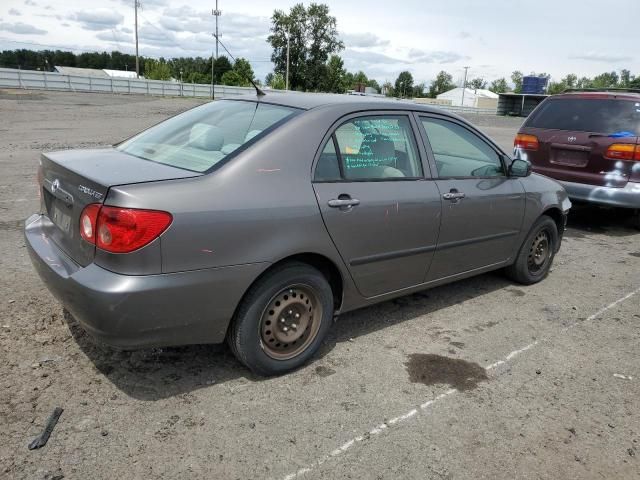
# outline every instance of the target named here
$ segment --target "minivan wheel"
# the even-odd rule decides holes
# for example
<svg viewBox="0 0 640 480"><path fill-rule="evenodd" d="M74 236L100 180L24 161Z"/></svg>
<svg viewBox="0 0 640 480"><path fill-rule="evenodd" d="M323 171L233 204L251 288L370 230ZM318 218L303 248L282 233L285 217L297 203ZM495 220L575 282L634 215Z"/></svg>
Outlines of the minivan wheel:
<svg viewBox="0 0 640 480"><path fill-rule="evenodd" d="M281 374L299 367L311 358L318 350L332 323L334 307L331 287L323 274L311 266L297 262L292 262L283 265L267 273L251 287L239 306L227 336L227 340L235 356L245 365L257 374L267 376Z"/></svg>
<svg viewBox="0 0 640 480"><path fill-rule="evenodd" d="M514 263L505 269L507 276L516 281L523 284L533 284L538 282L545 278L548 274L552 264L558 242L558 233L557 226L554 220L544 214L536 221L521 247Z"/></svg>

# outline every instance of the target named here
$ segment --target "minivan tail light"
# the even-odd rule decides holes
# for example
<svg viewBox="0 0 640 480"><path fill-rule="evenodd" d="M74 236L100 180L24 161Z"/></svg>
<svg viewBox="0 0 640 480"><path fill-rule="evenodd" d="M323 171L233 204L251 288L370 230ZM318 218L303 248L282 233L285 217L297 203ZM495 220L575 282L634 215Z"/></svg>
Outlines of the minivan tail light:
<svg viewBox="0 0 640 480"><path fill-rule="evenodd" d="M539 144L539 140L535 135L525 134L517 134L514 143L514 147L526 150L531 150L535 151L538 150Z"/></svg>
<svg viewBox="0 0 640 480"><path fill-rule="evenodd" d="M172 217L170 213L162 211L135 209L107 206L96 204L89 204L82 212L80 223L80 231L82 238L99 248L112 253L129 253L145 246L157 238L168 228L172 221Z"/></svg>
<svg viewBox="0 0 640 480"><path fill-rule="evenodd" d="M611 144L608 148L605 154L605 158L614 160L640 161L640 145L628 144Z"/></svg>

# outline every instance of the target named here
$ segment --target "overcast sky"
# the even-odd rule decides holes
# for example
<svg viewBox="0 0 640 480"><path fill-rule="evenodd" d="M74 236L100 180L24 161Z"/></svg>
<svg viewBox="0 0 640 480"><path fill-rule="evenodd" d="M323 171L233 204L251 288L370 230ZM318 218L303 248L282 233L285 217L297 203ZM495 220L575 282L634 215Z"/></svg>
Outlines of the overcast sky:
<svg viewBox="0 0 640 480"><path fill-rule="evenodd" d="M410 70L416 81L430 81L439 70L447 70L460 82L464 66L468 64L470 78L481 76L489 80L504 76L508 79L512 70L547 72L557 79L569 73L590 76L603 72L627 68L640 76L640 0L616 0L614 9L605 7L615 3L598 0L455 0L399 0L339 1L327 0L346 47L341 53L349 70L364 70L367 75L382 81L394 81L400 71ZM133 0L2 0L0 7L0 49L31 48L67 48L75 51L116 50L133 53ZM210 11L216 0L141 0L142 8L139 18L140 53L154 57L193 56L210 56L214 43L212 36L214 21ZM296 1L220 0L220 37L234 55L249 59L258 77L262 79L273 68L269 61L271 50L266 41L269 31L271 14L275 8L288 10Z"/></svg>

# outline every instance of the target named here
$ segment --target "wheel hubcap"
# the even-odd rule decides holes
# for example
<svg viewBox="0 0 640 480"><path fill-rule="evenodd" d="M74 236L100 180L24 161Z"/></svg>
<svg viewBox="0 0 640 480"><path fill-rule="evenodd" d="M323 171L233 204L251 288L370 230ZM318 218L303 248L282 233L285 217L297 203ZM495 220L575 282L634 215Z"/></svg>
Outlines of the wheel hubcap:
<svg viewBox="0 0 640 480"><path fill-rule="evenodd" d="M262 316L260 324L262 347L266 354L275 359L284 360L292 358L304 351L313 340L317 334L322 316L322 308L312 288L304 285L296 285L285 288L272 298Z"/></svg>
<svg viewBox="0 0 640 480"><path fill-rule="evenodd" d="M534 273L538 273L545 267L549 257L550 249L549 235L546 231L542 231L537 234L532 243L528 257L528 264L530 272Z"/></svg>

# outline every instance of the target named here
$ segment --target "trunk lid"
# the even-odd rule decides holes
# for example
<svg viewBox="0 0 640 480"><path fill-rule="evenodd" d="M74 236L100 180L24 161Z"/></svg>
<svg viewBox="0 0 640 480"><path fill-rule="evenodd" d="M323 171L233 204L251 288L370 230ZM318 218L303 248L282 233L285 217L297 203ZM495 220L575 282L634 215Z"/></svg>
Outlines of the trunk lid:
<svg viewBox="0 0 640 480"><path fill-rule="evenodd" d="M39 175L41 194L41 213L47 215L54 225L50 230L50 239L73 260L84 267L94 259L95 247L81 238L79 228L80 216L85 206L91 203L103 203L111 186L186 178L200 176L200 173L169 166L138 158L111 148L102 149L61 151L42 154Z"/></svg>
<svg viewBox="0 0 640 480"><path fill-rule="evenodd" d="M522 133L535 135L540 143L537 151L527 151L528 158L532 163L535 171L558 180L602 186L615 187L624 187L631 176L634 162L606 159L605 155L609 147L614 144L630 144L635 145L638 141L638 137L613 137L597 132L580 132L565 130L547 130L538 128L524 127Z"/></svg>

